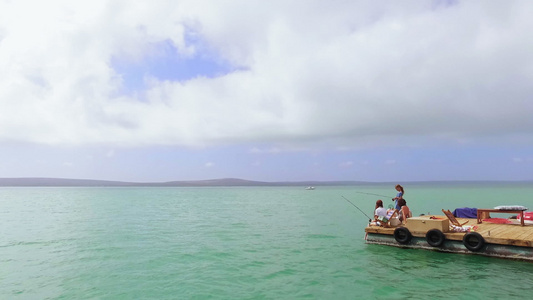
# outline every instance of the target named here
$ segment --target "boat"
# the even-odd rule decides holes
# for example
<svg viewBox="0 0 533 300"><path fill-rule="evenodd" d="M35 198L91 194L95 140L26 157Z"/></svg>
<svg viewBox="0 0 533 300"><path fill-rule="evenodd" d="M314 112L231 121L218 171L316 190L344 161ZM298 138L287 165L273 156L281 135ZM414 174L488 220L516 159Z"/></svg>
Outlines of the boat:
<svg viewBox="0 0 533 300"><path fill-rule="evenodd" d="M309 186L304 189L308 190L315 190L315 187L311 186Z"/></svg>
<svg viewBox="0 0 533 300"><path fill-rule="evenodd" d="M533 262L533 224L514 219L492 218L480 218L478 213L478 218L456 218L448 211L443 211L446 215L428 215L410 218L405 223L398 226L381 226L371 223L365 228L365 239L367 244L375 244L399 247L432 250L454 253L482 255L486 256L529 261Z"/></svg>

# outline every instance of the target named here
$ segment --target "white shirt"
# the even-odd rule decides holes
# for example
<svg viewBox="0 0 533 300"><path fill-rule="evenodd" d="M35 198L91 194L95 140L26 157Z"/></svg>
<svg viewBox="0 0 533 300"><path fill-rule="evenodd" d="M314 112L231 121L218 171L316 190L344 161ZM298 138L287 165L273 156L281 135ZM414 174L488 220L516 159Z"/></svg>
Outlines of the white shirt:
<svg viewBox="0 0 533 300"><path fill-rule="evenodd" d="M379 217L386 217L387 215L387 209L386 209L382 207L378 207L375 211L375 215Z"/></svg>

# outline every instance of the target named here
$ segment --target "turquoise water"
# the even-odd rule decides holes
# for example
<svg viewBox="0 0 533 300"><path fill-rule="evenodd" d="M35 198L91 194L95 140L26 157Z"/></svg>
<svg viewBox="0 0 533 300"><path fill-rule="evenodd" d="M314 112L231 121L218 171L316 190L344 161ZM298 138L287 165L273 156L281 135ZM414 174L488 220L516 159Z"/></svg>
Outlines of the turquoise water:
<svg viewBox="0 0 533 300"><path fill-rule="evenodd" d="M0 299L428 299L524 299L524 295L533 292L533 264L516 261L364 244L364 232L368 218L341 197L346 197L371 216L377 196L364 193L381 194L387 205L395 192L393 187L392 186L318 187L313 191L307 191L300 187L198 188L0 188ZM437 213L443 208L452 210L458 207L490 207L507 204L519 204L533 208L533 185L472 186L407 186L405 198L414 214Z"/></svg>

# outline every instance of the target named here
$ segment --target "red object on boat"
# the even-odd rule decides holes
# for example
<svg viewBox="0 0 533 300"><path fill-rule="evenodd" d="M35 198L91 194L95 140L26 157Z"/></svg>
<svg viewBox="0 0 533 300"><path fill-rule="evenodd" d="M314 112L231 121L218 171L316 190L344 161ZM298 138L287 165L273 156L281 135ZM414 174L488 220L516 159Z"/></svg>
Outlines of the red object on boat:
<svg viewBox="0 0 533 300"><path fill-rule="evenodd" d="M512 223L512 221L508 219L502 218L492 218L488 219L483 219L483 223L484 222L499 224L508 224Z"/></svg>
<svg viewBox="0 0 533 300"><path fill-rule="evenodd" d="M523 212L524 217L524 221L533 221L533 211L531 212ZM520 220L520 214L518 214L517 217L518 220Z"/></svg>

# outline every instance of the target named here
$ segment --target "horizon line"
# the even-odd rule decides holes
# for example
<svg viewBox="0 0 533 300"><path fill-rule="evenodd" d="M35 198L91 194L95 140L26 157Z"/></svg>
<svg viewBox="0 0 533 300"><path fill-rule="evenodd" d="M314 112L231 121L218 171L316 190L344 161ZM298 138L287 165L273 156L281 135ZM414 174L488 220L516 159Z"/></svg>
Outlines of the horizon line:
<svg viewBox="0 0 533 300"><path fill-rule="evenodd" d="M90 179L62 178L45 177L6 177L0 179L0 187L6 187L27 186L25 187L54 186L61 187L78 186L82 187L87 186L132 187L138 186L155 187L176 187L241 186L307 186L311 185L322 186L334 186L367 185L376 184L380 185L391 184L395 184L399 181L370 181L348 180L312 180L290 181L263 181L234 178L224 178L193 180L181 180L150 182L143 182L112 180ZM400 181L404 184L445 184L492 183L496 184L501 183L533 183L533 180L413 180L407 181Z"/></svg>

